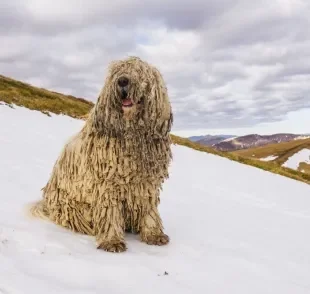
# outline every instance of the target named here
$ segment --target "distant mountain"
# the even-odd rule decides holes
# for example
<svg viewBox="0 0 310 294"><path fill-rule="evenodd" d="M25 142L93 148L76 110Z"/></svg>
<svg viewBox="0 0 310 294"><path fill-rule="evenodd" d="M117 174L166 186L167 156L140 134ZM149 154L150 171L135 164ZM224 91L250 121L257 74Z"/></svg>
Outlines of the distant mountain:
<svg viewBox="0 0 310 294"><path fill-rule="evenodd" d="M232 154L243 157L248 158L255 159L261 161L271 161L279 166L292 169L297 170L303 173L310 175L310 135L307 140L304 136L300 136L298 140L292 140L288 142L284 142L275 144L271 144L263 146L257 148L253 148L242 150L232 152Z"/></svg>
<svg viewBox="0 0 310 294"><path fill-rule="evenodd" d="M219 134L221 135L213 135L195 136L189 137L188 139L192 141L203 145L210 146L211 146L225 140L230 139L236 137L233 135L223 135Z"/></svg>
<svg viewBox="0 0 310 294"><path fill-rule="evenodd" d="M293 140L297 140L310 138L310 134L302 134L280 133L270 135L265 135L251 134L243 136L223 135L222 134L216 135L210 135L196 136L188 137L188 139L194 142L204 145L209 146L217 150L226 152L246 149L258 147L266 145L284 142L288 142Z"/></svg>
<svg viewBox="0 0 310 294"><path fill-rule="evenodd" d="M276 143L287 142L298 139L304 139L308 137L305 135L285 133L280 133L278 134L268 135L264 135L252 134L244 136L237 137L230 140L220 141L222 142L215 143L212 147L220 151L233 151L246 149L253 148Z"/></svg>
<svg viewBox="0 0 310 294"><path fill-rule="evenodd" d="M190 136L192 137L188 137L188 139L194 142L196 142L205 137L206 136Z"/></svg>

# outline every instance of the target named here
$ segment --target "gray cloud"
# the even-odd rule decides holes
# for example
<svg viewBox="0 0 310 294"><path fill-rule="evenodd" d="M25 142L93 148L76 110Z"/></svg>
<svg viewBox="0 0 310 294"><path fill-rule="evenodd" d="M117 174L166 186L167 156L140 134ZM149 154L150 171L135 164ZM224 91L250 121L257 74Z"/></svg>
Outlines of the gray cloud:
<svg viewBox="0 0 310 294"><path fill-rule="evenodd" d="M130 55L138 55L154 64L161 70L167 83L175 115L175 130L202 128L231 128L250 127L262 122L274 122L282 119L286 113L304 108L310 108L309 59L310 55L309 8L307 1L298 0L286 1L263 1L227 0L215 1L195 0L190 2L183 0L150 0L147 5L140 1L115 0L110 3L97 0L63 1L32 0L22 1L0 1L1 16L0 21L0 63L1 73L39 86L89 99L95 101L102 85L107 65L111 60Z"/></svg>

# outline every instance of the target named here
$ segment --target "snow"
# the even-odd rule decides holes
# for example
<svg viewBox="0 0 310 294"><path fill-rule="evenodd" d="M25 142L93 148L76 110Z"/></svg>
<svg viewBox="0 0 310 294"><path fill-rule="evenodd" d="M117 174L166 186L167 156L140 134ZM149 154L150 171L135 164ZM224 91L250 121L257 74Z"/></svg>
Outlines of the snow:
<svg viewBox="0 0 310 294"><path fill-rule="evenodd" d="M310 294L310 233L310 186L306 184L219 157L180 146L173 146L174 160L170 169L170 178L164 186L160 208L166 231L170 236L171 242L168 246L156 247L141 243L136 235L126 234L128 251L119 255L97 250L93 238L72 233L51 223L31 218L27 214L25 208L30 202L38 200L41 196L41 189L47 181L55 160L67 139L81 128L84 122L63 116L54 115L50 118L42 113L21 108L12 109L0 104L0 152L1 156L0 175L0 193L2 201L0 207L0 293L21 293L26 294L47 293L136 293L217 293L260 294L265 293Z"/></svg>
<svg viewBox="0 0 310 294"><path fill-rule="evenodd" d="M260 158L261 161L270 161L274 160L279 156L270 155L272 156L268 156L264 158Z"/></svg>
<svg viewBox="0 0 310 294"><path fill-rule="evenodd" d="M304 162L310 164L310 149L307 149L305 148L297 152L289 158L288 159L282 166L297 170L300 164L300 163Z"/></svg>
<svg viewBox="0 0 310 294"><path fill-rule="evenodd" d="M238 137L231 137L226 139L225 139L219 142L219 143L224 142L228 142L233 140L237 138Z"/></svg>
<svg viewBox="0 0 310 294"><path fill-rule="evenodd" d="M294 140L302 140L309 139L310 137L310 136L297 136L299 137L295 137Z"/></svg>

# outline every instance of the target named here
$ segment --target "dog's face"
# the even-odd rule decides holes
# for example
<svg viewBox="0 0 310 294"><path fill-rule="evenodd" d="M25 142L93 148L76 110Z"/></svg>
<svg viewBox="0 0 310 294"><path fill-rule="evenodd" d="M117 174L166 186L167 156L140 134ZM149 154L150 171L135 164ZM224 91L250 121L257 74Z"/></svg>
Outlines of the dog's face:
<svg viewBox="0 0 310 294"><path fill-rule="evenodd" d="M124 119L131 119L141 114L143 109L145 106L145 101L149 94L149 89L150 89L148 81L143 81L142 83L138 83L136 79L134 78L132 74L123 73L121 76L114 81L116 89L116 95L115 99L117 100L117 109L122 111Z"/></svg>
<svg viewBox="0 0 310 294"><path fill-rule="evenodd" d="M115 61L110 64L104 86L102 90L96 106L95 115L95 122L99 129L106 128L114 128L118 134L126 126L130 126L135 129L134 124L138 124L143 127L148 128L160 128L169 129L172 122L172 114L166 86L162 76L156 68L136 57L131 57L124 60Z"/></svg>
<svg viewBox="0 0 310 294"><path fill-rule="evenodd" d="M116 111L120 111L123 115L124 119L133 119L142 114L151 99L156 99L154 92L152 96L152 84L155 88L156 73L157 74L156 70L152 67L138 58L130 58L126 60L114 62L110 65L110 74L108 78L108 83L111 83L114 89L113 94L109 97L112 99L111 104L115 106Z"/></svg>

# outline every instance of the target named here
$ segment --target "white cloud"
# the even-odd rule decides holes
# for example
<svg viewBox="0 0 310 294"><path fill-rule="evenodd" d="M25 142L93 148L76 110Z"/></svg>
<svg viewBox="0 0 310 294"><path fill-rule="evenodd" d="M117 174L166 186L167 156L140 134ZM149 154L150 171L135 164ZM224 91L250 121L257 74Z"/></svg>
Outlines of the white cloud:
<svg viewBox="0 0 310 294"><path fill-rule="evenodd" d="M0 22L0 37L3 44L0 48L0 65L2 74L32 82L37 85L95 100L103 83L107 64L112 60L131 55L138 55L158 67L166 79L175 115L174 129L189 131L204 129L250 129L263 123L284 126L276 122L284 118L288 112L310 108L310 85L308 81L310 77L310 61L309 5L308 1L296 0L251 1L241 0L224 0L216 1L194 0L190 2L183 0L150 0L147 5L137 0L128 1L70 0L26 0L21 3L16 0L0 2L0 10L4 12Z"/></svg>
<svg viewBox="0 0 310 294"><path fill-rule="evenodd" d="M287 113L281 121L274 122L270 123L259 123L253 127L229 128L217 128L213 129L203 128L198 128L194 130L176 130L174 133L178 135L187 137L197 135L209 134L213 135L222 134L230 134L240 136L254 133L264 135L279 133L310 134L309 128L310 122L310 108L304 109Z"/></svg>

